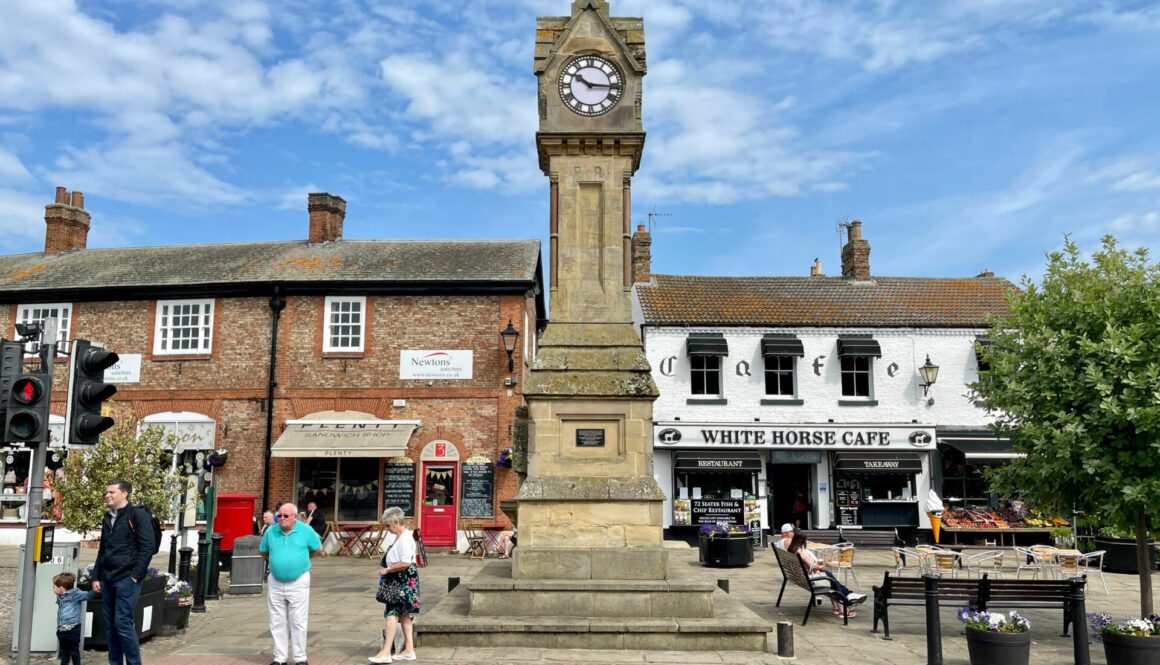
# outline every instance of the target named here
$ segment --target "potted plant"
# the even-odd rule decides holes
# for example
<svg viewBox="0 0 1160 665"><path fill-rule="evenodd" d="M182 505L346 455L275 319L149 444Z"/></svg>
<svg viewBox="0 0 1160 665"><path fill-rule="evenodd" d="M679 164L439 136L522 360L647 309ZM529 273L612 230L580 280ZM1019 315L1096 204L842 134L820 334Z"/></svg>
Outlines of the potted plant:
<svg viewBox="0 0 1160 665"><path fill-rule="evenodd" d="M1031 637L1029 621L1013 610L1007 615L997 612L978 611L974 606L959 610L958 615L959 620L964 623L971 665L1026 665L1029 661Z"/></svg>
<svg viewBox="0 0 1160 665"><path fill-rule="evenodd" d="M143 582L134 618L139 640L147 639L158 632L159 626L157 618L162 616L166 584L166 576L155 568L149 567ZM102 595L98 593L92 596L86 604L85 612L90 615L89 620L92 626L91 635L85 639L86 647L107 647L107 626L104 616ZM78 572L78 587L87 590L92 588L91 575L94 567L90 564Z"/></svg>
<svg viewBox="0 0 1160 665"><path fill-rule="evenodd" d="M699 532L699 557L702 564L712 567L733 567L746 566L753 562L753 533L747 526L730 524L722 522L715 524L706 524L701 526Z"/></svg>
<svg viewBox="0 0 1160 665"><path fill-rule="evenodd" d="M1109 664L1124 665L1153 665L1160 664L1160 617L1154 614L1144 619L1133 618L1118 623L1107 613L1094 613L1087 615L1093 638L1103 643L1106 659Z"/></svg>
<svg viewBox="0 0 1160 665"><path fill-rule="evenodd" d="M166 581L163 619L161 629L161 634L166 636L175 634L187 627L193 600L192 594L193 590L191 585L170 573L163 573Z"/></svg>
<svg viewBox="0 0 1160 665"><path fill-rule="evenodd" d="M1131 530L1108 526L1100 529L1094 540L1095 550L1106 550L1103 562L1103 570L1111 572L1138 574L1139 570L1137 562L1137 544L1134 534ZM1154 540L1148 540L1147 545L1150 561L1150 566L1154 566Z"/></svg>
<svg viewBox="0 0 1160 665"><path fill-rule="evenodd" d="M1073 530L1069 527L1061 526L1051 529L1050 534L1056 546L1062 549L1070 549L1075 547L1076 543Z"/></svg>
<svg viewBox="0 0 1160 665"><path fill-rule="evenodd" d="M500 451L499 456L495 463L497 468L510 468L512 465L512 448L502 448Z"/></svg>

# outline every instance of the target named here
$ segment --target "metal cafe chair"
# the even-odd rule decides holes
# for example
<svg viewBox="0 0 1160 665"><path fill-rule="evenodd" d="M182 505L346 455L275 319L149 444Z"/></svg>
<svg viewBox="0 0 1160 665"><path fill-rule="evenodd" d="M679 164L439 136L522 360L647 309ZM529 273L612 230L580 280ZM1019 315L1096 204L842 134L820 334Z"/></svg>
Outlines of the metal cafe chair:
<svg viewBox="0 0 1160 665"><path fill-rule="evenodd" d="M934 565L930 572L936 572L952 578L957 578L958 571L962 568L961 562L962 556L960 553L948 550L936 550L931 553L931 563Z"/></svg>
<svg viewBox="0 0 1160 665"><path fill-rule="evenodd" d="M895 563L895 577L902 577L906 571L914 571L917 576L921 576L923 572L923 568L920 553L915 550L899 547L892 547Z"/></svg>
<svg viewBox="0 0 1160 665"><path fill-rule="evenodd" d="M1080 564L1081 568L1085 574L1089 572L1093 573L1098 572L1101 582L1105 591L1105 595L1109 595L1102 568L1102 560L1107 550L1098 550L1084 554L1080 558Z"/></svg>
<svg viewBox="0 0 1160 665"><path fill-rule="evenodd" d="M965 557L968 577L974 575L981 578L983 573L987 573L991 578L1003 578L1003 563L1005 552L1000 550L989 550L969 555Z"/></svg>
<svg viewBox="0 0 1160 665"><path fill-rule="evenodd" d="M847 573L853 577L856 588L861 589L853 564L855 549L854 544L841 544L836 547L837 553L836 561L833 565L833 572L844 584Z"/></svg>
<svg viewBox="0 0 1160 665"><path fill-rule="evenodd" d="M1045 562L1041 554L1035 552L1032 548L1015 546L1013 548L1016 554L1017 560L1017 564L1016 579L1020 579L1023 572L1028 571L1032 574L1033 579L1037 579L1042 572L1046 576Z"/></svg>

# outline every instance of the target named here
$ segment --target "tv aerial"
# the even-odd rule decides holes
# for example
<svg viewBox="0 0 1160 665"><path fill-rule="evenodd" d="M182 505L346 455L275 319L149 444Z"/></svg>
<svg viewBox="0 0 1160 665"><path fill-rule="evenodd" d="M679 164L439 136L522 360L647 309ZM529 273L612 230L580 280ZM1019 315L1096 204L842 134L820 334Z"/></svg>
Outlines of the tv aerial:
<svg viewBox="0 0 1160 665"><path fill-rule="evenodd" d="M651 234L653 227L655 218L660 217L670 217L673 215L670 213L661 213L656 211L656 205L654 204L653 208L648 214L648 230Z"/></svg>

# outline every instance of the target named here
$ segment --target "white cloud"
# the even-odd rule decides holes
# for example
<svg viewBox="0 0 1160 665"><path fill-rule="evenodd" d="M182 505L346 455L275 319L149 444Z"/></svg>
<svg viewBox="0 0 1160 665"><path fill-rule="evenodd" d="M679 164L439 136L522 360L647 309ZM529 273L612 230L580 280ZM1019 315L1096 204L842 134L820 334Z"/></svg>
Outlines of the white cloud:
<svg viewBox="0 0 1160 665"><path fill-rule="evenodd" d="M31 174L16 155L0 147L0 184L18 184L27 182L33 179Z"/></svg>
<svg viewBox="0 0 1160 665"><path fill-rule="evenodd" d="M1122 215L1113 220L1111 224L1111 228L1114 232L1121 233L1150 232L1156 232L1160 231L1160 212L1156 211L1145 213L1134 213Z"/></svg>
<svg viewBox="0 0 1160 665"><path fill-rule="evenodd" d="M45 232L44 220L44 206L51 202L51 198L37 197L18 190L0 188L0 247L11 248L26 246L29 241L43 240Z"/></svg>

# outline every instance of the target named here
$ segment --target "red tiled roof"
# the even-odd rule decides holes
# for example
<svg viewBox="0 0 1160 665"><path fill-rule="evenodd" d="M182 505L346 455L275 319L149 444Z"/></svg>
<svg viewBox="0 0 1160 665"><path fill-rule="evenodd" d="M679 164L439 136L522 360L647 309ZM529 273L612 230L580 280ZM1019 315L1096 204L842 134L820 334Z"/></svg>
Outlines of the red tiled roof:
<svg viewBox="0 0 1160 665"><path fill-rule="evenodd" d="M1007 311L1004 294L1016 288L1007 279L993 277L942 278L876 277L869 281L857 282L838 277L713 277L674 275L655 275L656 285L636 285L646 325L690 325L699 324L841 326L915 326L976 327L986 325L987 314L1001 314Z"/></svg>

